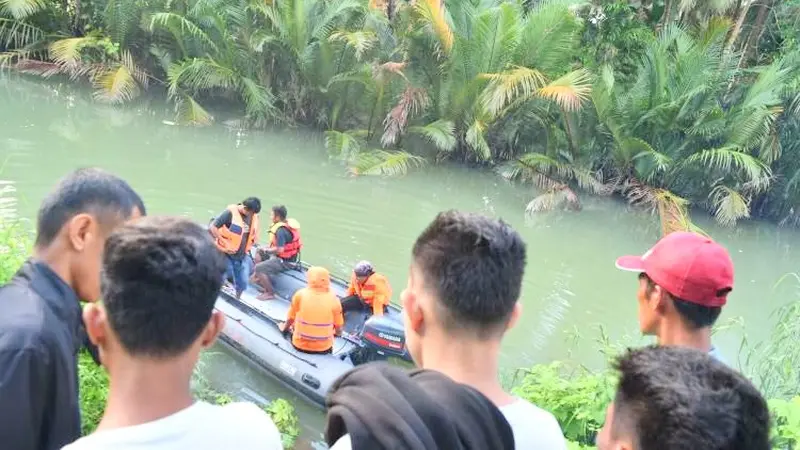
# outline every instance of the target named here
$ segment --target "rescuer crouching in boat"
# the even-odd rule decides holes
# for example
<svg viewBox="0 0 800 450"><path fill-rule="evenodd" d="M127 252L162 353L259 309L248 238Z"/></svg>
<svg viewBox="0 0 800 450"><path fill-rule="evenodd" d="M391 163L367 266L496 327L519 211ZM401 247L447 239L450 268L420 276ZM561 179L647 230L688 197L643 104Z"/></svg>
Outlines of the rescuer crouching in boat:
<svg viewBox="0 0 800 450"><path fill-rule="evenodd" d="M382 316L388 307L391 297L392 291L388 279L383 275L375 272L373 265L368 261L360 261L354 268L347 292L347 296L341 300L343 309L345 312L353 310L365 310L376 316Z"/></svg>
<svg viewBox="0 0 800 450"><path fill-rule="evenodd" d="M271 216L272 224L269 230L269 243L267 248L259 248L256 254L254 272L252 281L262 289L263 293L256 297L260 300L269 300L274 298L274 292L272 281L270 277L294 267L299 261L299 256L302 245L300 234L300 225L296 220L291 218L287 219L287 208L282 205L272 206Z"/></svg>
<svg viewBox="0 0 800 450"><path fill-rule="evenodd" d="M330 289L330 275L327 269L320 267L310 267L307 273L308 287L300 289L293 295L286 322L277 325L283 333L293 329L292 334L292 344L297 350L307 353L327 354L332 352L334 337L340 334L344 323L341 303L334 293Z"/></svg>

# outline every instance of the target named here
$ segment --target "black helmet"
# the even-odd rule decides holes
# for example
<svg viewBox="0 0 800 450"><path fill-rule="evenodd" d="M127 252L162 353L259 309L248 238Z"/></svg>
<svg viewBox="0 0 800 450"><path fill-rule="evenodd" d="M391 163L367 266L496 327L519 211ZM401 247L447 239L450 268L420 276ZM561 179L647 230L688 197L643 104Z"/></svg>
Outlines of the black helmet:
<svg viewBox="0 0 800 450"><path fill-rule="evenodd" d="M374 269L372 265L369 261L364 260L357 263L354 268L354 272L357 277L366 277L374 273Z"/></svg>

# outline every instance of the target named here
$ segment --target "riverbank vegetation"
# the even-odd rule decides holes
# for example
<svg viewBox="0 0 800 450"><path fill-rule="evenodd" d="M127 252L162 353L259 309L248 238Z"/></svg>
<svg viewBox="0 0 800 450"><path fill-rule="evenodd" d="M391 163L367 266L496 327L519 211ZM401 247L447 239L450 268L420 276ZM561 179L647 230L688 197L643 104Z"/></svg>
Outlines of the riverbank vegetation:
<svg viewBox="0 0 800 450"><path fill-rule="evenodd" d="M796 283L796 299L774 313L776 324L769 338L762 342L754 344L743 338L738 360L738 369L754 382L768 401L772 415L773 448L777 450L794 450L800 448L800 350L796 344L796 338L800 332L800 275L792 274L784 278L780 283ZM555 415L570 443L570 449L593 449L595 436L605 421L606 406L612 401L616 386L616 374L608 369L593 371L578 363L559 361L518 371L513 382L514 392ZM601 338L597 340L598 351L609 360L622 353L624 349L622 345L611 345L601 328Z"/></svg>
<svg viewBox="0 0 800 450"><path fill-rule="evenodd" d="M555 208L580 208L580 192L618 196L660 212L666 226L686 227L688 207L705 208L724 226L749 217L764 217L783 224L800 226L800 0L720 0L709 2L666 0L475 0L455 1L335 0L228 1L214 0L17 0L0 2L0 61L6 67L44 76L66 76L93 84L97 100L115 103L133 100L145 90L161 91L175 103L177 121L201 126L214 120L212 111L241 110L234 118L239 126L302 125L324 129L330 154L345 161L354 174L401 174L424 164L447 160L496 169L505 177L536 185L538 194L528 206L530 214Z"/></svg>

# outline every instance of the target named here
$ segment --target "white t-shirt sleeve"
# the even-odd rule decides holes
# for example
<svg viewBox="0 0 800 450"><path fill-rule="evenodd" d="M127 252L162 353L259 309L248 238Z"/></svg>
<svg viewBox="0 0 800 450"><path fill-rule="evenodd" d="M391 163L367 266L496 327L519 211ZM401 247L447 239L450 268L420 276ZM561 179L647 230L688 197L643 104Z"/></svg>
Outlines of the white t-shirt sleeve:
<svg viewBox="0 0 800 450"><path fill-rule="evenodd" d="M512 429L514 436L516 450L567 450L566 441L559 424L552 414L522 399L518 399L513 403L500 408Z"/></svg>
<svg viewBox="0 0 800 450"><path fill-rule="evenodd" d="M237 429L241 431L248 430L240 435L242 439L237 439L242 449L249 449L282 450L283 448L280 432L268 414L256 405L252 403L245 402L228 404L224 408L229 419L234 421L238 424ZM237 447L231 446L232 450Z"/></svg>
<svg viewBox="0 0 800 450"><path fill-rule="evenodd" d="M352 446L351 439L349 434L345 434L334 443L328 450L352 450Z"/></svg>

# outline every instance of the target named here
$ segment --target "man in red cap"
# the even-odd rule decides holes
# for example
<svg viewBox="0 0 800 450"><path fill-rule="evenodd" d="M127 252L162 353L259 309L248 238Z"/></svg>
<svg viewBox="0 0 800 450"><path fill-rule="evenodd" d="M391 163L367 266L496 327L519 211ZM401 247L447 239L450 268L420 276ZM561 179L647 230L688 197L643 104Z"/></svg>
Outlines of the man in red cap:
<svg viewBox="0 0 800 450"><path fill-rule="evenodd" d="M721 360L721 356L711 342L711 328L719 316L733 287L734 274L733 263L727 250L709 238L690 232L673 232L657 242L655 246L641 256L624 256L617 259L616 266L620 269L639 273L639 288L637 294L639 306L639 321L642 334L656 335L659 345L688 347L703 351Z"/></svg>

